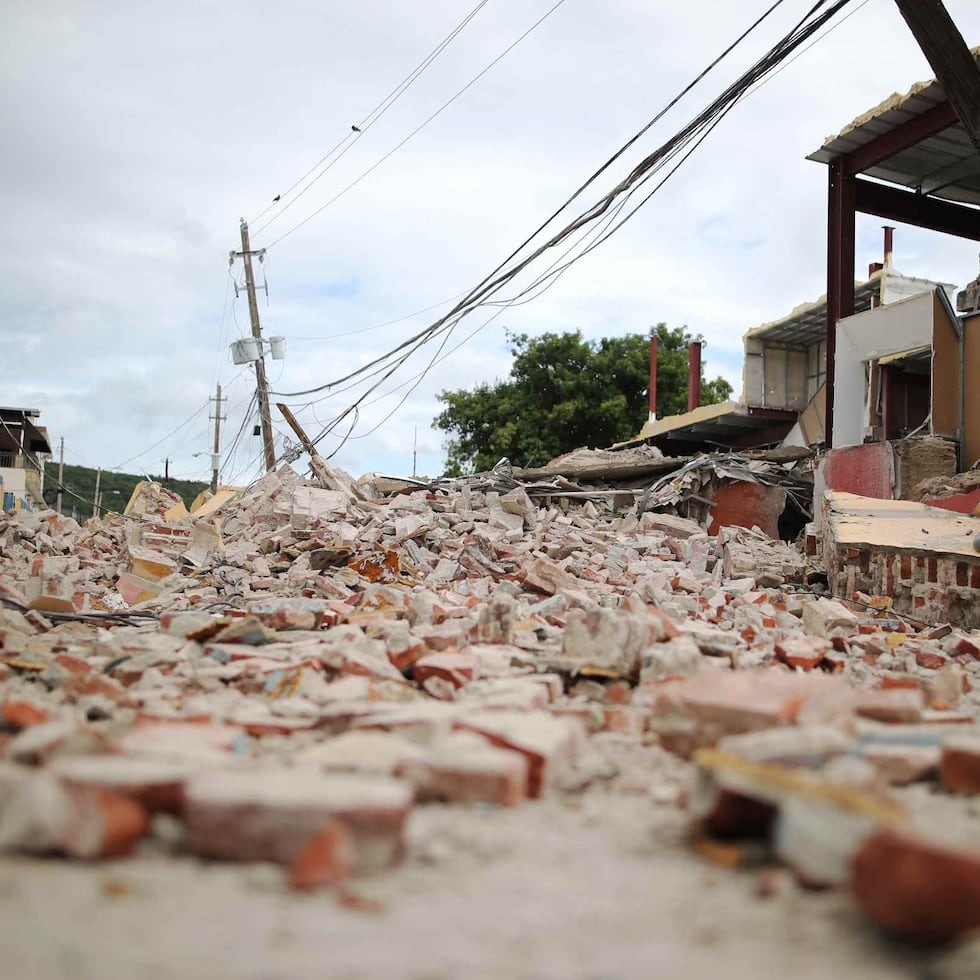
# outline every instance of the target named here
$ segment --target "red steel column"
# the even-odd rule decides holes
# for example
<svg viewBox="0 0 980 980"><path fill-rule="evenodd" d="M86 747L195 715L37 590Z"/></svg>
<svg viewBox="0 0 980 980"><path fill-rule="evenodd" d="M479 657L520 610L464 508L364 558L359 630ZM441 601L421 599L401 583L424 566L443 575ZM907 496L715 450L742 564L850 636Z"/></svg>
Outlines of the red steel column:
<svg viewBox="0 0 980 980"><path fill-rule="evenodd" d="M689 347L688 411L692 411L700 406L701 396L701 342L692 342Z"/></svg>
<svg viewBox="0 0 980 980"><path fill-rule="evenodd" d="M846 158L839 157L831 161L828 170L828 241L826 349L826 393L825 444L828 449L833 447L834 389L834 375L837 321L854 313L855 211L855 186L854 177L847 168Z"/></svg>
<svg viewBox="0 0 980 980"><path fill-rule="evenodd" d="M658 348L658 341L657 337L650 337L650 366L649 389L649 412L652 418L656 416L657 380Z"/></svg>

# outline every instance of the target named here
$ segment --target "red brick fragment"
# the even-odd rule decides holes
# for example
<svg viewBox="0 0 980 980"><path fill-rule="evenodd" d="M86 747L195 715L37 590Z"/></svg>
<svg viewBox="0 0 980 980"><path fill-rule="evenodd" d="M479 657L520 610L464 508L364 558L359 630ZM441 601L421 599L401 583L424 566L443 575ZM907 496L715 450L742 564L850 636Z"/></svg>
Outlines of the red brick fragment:
<svg viewBox="0 0 980 980"><path fill-rule="evenodd" d="M148 829L149 819L147 812L138 802L121 794L90 787L73 787L68 789L72 807L72 818L59 841L60 849L70 856L85 859L112 857L128 854Z"/></svg>
<svg viewBox="0 0 980 980"><path fill-rule="evenodd" d="M69 790L102 790L134 800L149 812L161 811L179 814L183 805L183 792L187 777L187 767L155 759L108 754L67 756L53 762L49 768Z"/></svg>
<svg viewBox="0 0 980 980"><path fill-rule="evenodd" d="M548 787L555 783L577 754L582 731L576 722L568 718L557 718L543 711L484 710L463 716L455 723L457 727L477 732L497 746L519 752L527 758L529 766L528 795L533 798L541 797Z"/></svg>
<svg viewBox="0 0 980 980"><path fill-rule="evenodd" d="M413 782L420 801L437 800L452 803L468 803L479 802L510 806L520 803L527 796L529 767L528 758L522 753L496 747L476 734L456 733L444 739L428 750L422 758L407 760L399 765L397 773Z"/></svg>
<svg viewBox="0 0 980 980"><path fill-rule="evenodd" d="M413 791L407 783L386 778L341 774L323 774L309 768L230 770L204 773L188 782L185 799L185 811L192 850L201 856L240 861L264 860L291 865L306 846L328 821L337 820L344 824L354 837L358 870L373 870L397 863L403 852L404 825L413 802Z"/></svg>
<svg viewBox="0 0 980 980"><path fill-rule="evenodd" d="M456 688L462 687L474 679L479 667L478 658L469 654L435 653L426 655L415 662L413 675L416 683L424 683L428 678L435 677L448 681Z"/></svg>
<svg viewBox="0 0 980 980"><path fill-rule="evenodd" d="M832 646L828 641L818 637L808 637L804 638L789 639L776 643L775 648L778 658L790 666L808 670L812 669L822 663Z"/></svg>
<svg viewBox="0 0 980 980"><path fill-rule="evenodd" d="M916 723L920 721L924 707L924 699L921 690L905 688L891 688L878 690L862 691L858 694L856 705L856 714L880 721L894 723Z"/></svg>
<svg viewBox="0 0 980 980"><path fill-rule="evenodd" d="M4 726L17 730L44 723L49 719L46 712L26 701L6 701L0 710L0 718Z"/></svg>
<svg viewBox="0 0 980 980"><path fill-rule="evenodd" d="M973 795L980 794L980 737L965 736L951 739L944 744L940 760L940 777L943 785L949 792Z"/></svg>
<svg viewBox="0 0 980 980"><path fill-rule="evenodd" d="M918 666L922 668L934 670L940 669L948 662L947 658L939 654L928 651L920 650L915 652L915 659Z"/></svg>
<svg viewBox="0 0 980 980"><path fill-rule="evenodd" d="M861 908L885 929L904 938L929 942L949 941L970 929L980 927L980 853L954 850L886 829L869 838L855 855L852 867L852 891Z"/></svg>
<svg viewBox="0 0 980 980"><path fill-rule="evenodd" d="M350 877L356 866L356 848L352 834L341 822L335 820L329 822L310 839L291 865L289 879L290 887L295 890L311 890L319 888L336 886Z"/></svg>
<svg viewBox="0 0 980 980"><path fill-rule="evenodd" d="M66 679L59 689L71 702L84 697L98 695L104 696L115 703L121 700L126 696L126 689L107 677L93 673L88 674L73 674Z"/></svg>

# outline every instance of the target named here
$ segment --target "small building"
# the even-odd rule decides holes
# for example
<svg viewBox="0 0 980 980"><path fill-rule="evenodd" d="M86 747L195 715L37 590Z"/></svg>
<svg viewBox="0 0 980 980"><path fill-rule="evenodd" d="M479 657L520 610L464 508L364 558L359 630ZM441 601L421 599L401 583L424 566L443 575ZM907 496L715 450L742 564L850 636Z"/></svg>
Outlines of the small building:
<svg viewBox="0 0 980 980"><path fill-rule="evenodd" d="M52 455L47 430L36 423L41 411L34 409L0 407L0 500L4 512L20 509L32 510L43 506L44 460Z"/></svg>

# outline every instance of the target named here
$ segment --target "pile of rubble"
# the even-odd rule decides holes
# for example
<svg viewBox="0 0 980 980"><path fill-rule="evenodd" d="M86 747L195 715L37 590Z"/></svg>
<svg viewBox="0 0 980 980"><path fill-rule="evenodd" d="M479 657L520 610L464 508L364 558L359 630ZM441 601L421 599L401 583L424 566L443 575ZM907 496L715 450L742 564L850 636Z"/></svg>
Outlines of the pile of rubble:
<svg viewBox="0 0 980 980"><path fill-rule="evenodd" d="M545 795L616 791L616 763L600 746L608 732L644 753L672 753L688 776L686 786L650 787L654 800L687 807L696 849L729 865L785 863L806 885L848 887L862 908L887 930L917 939L948 940L980 926L980 723L980 635L947 627L925 627L890 611L888 598L858 594L843 602L807 591L804 555L756 530L727 526L710 536L697 522L661 512L617 514L591 500L539 506L516 479L505 493L483 484L418 489L350 478L315 459L316 486L285 467L238 495L186 516L168 491L147 485L128 511L80 526L51 512L11 514L0 519L0 850L92 859L138 852L150 842L204 858L277 862L294 888L344 887L351 876L397 864L413 809L433 801L513 807Z"/></svg>

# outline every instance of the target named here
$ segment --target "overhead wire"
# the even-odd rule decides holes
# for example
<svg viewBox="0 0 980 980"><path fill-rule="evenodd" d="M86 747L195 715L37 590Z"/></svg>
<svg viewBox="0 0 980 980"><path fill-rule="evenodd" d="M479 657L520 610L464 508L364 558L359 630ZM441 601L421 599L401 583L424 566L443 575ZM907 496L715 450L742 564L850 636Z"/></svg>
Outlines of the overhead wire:
<svg viewBox="0 0 980 980"><path fill-rule="evenodd" d="M863 0L856 7L821 34L813 38L810 43L797 52L793 57L788 59L779 66L779 68L757 84L747 97L752 95L771 81L813 47L835 31L867 5L871 0Z"/></svg>
<svg viewBox="0 0 980 980"><path fill-rule="evenodd" d="M139 453L116 465L107 468L113 470L119 470L124 466L142 457L167 441L192 421L210 406L210 399L183 422L168 434Z"/></svg>
<svg viewBox="0 0 980 980"><path fill-rule="evenodd" d="M342 147L344 148L321 172L288 203L283 203L277 214L255 231L256 235L275 220L302 196L346 154L356 140L372 127L452 42L490 0L481 0L451 32L377 105L326 154L298 180L269 204L253 221L257 222L292 192Z"/></svg>
<svg viewBox="0 0 980 980"><path fill-rule="evenodd" d="M219 471L219 476L227 470L231 470L237 457L238 445L252 415L253 408L257 403L257 396L255 392L252 392L240 426L233 440L230 448L226 451L225 456Z"/></svg>
<svg viewBox="0 0 980 980"><path fill-rule="evenodd" d="M737 99L711 125L666 176L637 207L641 207L676 171L711 131L737 103L750 97L803 54L839 27L845 21L861 10L871 0L863 0L857 7L799 51L794 57L783 62L777 70L768 75ZM572 262L565 263L556 269L557 259L534 282L515 297L500 301L488 301L483 305L503 305L508 307L533 301L545 291L571 267ZM651 174L638 183L637 188L630 192L616 210L610 214L593 236L594 240L573 261L585 256L610 236L598 233L606 229L621 211L632 194L650 178ZM539 292L518 301L518 297L525 296L532 288L539 287ZM619 225L623 224L635 213L635 208ZM571 246L561 257L567 256L576 246ZM609 234L618 229L618 224Z"/></svg>
<svg viewBox="0 0 980 980"><path fill-rule="evenodd" d="M370 326L335 334L311 336L296 336L290 335L290 341L326 341L344 338L370 332L408 320L427 312L434 310L465 295L465 292L460 292L444 300L402 316Z"/></svg>
<svg viewBox="0 0 980 980"><path fill-rule="evenodd" d="M225 291L222 306L222 310L219 328L215 357L214 383L216 384L220 375L221 357L221 353L224 342L228 310L228 302L233 280L230 267L228 268L228 277L225 283Z"/></svg>
<svg viewBox="0 0 980 980"><path fill-rule="evenodd" d="M277 238L266 247L270 249L277 245L341 198L400 149L451 105L560 7L566 0L558 0L555 4L483 69L390 150L345 187L317 209ZM276 215L257 230L257 235L280 215Z"/></svg>
<svg viewBox="0 0 980 980"><path fill-rule="evenodd" d="M462 308L468 299L472 297L513 259L588 187L593 183L712 70L776 10L786 0L776 0L759 17L672 98L667 103L660 111L597 169L569 198L544 221L515 249L504 259L476 286L463 295L463 299L444 317L414 336L409 338L388 354L392 354L436 328ZM274 392L283 397L296 397L317 392L343 383L388 355L364 365L359 371L315 388L294 392ZM820 0L818 7L827 0Z"/></svg>
<svg viewBox="0 0 980 980"><path fill-rule="evenodd" d="M837 0L827 7L829 0L818 0L791 31L685 126L658 148L646 156L613 189L528 255L502 272L503 268L535 237L535 233L448 312L426 328L357 370L327 384L299 392L279 394L287 398L319 393L365 375L374 368L373 375L382 374L354 403L338 415L316 438L321 439L351 414L419 349L441 333L446 334L437 353L437 358L460 320L481 306L545 252L564 242L577 231L598 220L600 234L558 271L559 276L570 265L605 241L628 221L666 182L754 85L769 74L805 41L822 28L849 0ZM630 198L670 162L675 160L675 165L624 217L620 216ZM531 285L501 304L501 310L544 282L540 275ZM783 0L778 0L756 24L775 9ZM553 265L542 275L554 277ZM424 377L435 358L419 377Z"/></svg>
<svg viewBox="0 0 980 980"><path fill-rule="evenodd" d="M812 16L829 1L819 0L797 26L694 119L654 152L648 155L606 195L528 255L501 274L488 276L448 313L427 328L355 372L337 380L334 384L342 383L378 364L397 358L400 364L405 360L400 351L429 341L437 333L483 304L506 283L511 281L546 251L560 244L576 231L601 218L626 194L626 199L693 141L694 145L683 155L677 166L684 161L756 81L774 67L850 0L839 0L817 17ZM590 251L616 231L635 213L636 209L588 247ZM676 170L676 166L639 204L645 204ZM299 393L308 394L328 386Z"/></svg>
<svg viewBox="0 0 980 980"><path fill-rule="evenodd" d="M861 10L871 0L863 0L860 4L826 31L814 38L793 57L782 62L779 67L736 98L711 124L670 171L638 205L606 233L600 236L579 254L576 259L583 257L601 244L632 217L655 192L659 190L727 114L740 102L750 97L798 58L844 23L848 19ZM554 273L554 263L536 282L542 282L548 273L558 279L570 267L571 263L565 263ZM620 210L634 192L653 176L652 172L636 185L620 206ZM513 301L507 301L507 305L513 305ZM838 9L844 5L839 3Z"/></svg>

